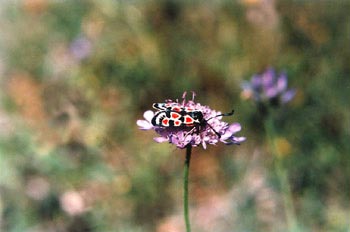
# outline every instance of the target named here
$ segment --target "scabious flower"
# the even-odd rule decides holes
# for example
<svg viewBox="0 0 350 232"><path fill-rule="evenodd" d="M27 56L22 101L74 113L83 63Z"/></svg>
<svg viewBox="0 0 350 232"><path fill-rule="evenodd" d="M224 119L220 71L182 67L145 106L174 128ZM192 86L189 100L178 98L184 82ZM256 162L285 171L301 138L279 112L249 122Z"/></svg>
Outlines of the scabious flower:
<svg viewBox="0 0 350 232"><path fill-rule="evenodd" d="M258 103L269 103L275 105L285 104L291 100L292 100L296 93L295 89L287 89L287 75L283 72L277 75L274 69L268 68L265 72L259 75L257 74L253 76L250 82L243 82L242 87L243 90L241 95L245 98L252 99Z"/></svg>
<svg viewBox="0 0 350 232"><path fill-rule="evenodd" d="M145 120L137 120L137 124L141 130L153 130L160 135L153 139L157 142L168 142L175 145L179 148L185 148L187 145L196 146L202 145L205 150L208 143L214 145L220 142L230 145L233 144L239 144L245 140L245 137L236 137L235 134L241 130L241 125L237 123L228 124L222 120L221 112L213 110L208 107L195 102L194 99L195 94L193 93L192 100L186 100L186 91L182 97L183 99L181 103L177 101L167 100L166 103L174 103L182 108L189 108L195 111L200 111L203 115L203 123L191 126L167 126L169 127L161 126L156 126L152 124L152 120L155 115L153 111L149 110L144 113Z"/></svg>

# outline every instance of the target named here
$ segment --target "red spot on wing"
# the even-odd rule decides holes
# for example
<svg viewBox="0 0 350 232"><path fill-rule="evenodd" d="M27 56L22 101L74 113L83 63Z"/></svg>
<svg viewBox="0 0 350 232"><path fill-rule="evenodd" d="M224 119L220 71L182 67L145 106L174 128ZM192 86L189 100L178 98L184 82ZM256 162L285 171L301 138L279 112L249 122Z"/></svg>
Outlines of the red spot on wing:
<svg viewBox="0 0 350 232"><path fill-rule="evenodd" d="M181 110L181 108L179 107L173 107L172 110L178 112L182 111Z"/></svg>
<svg viewBox="0 0 350 232"><path fill-rule="evenodd" d="M171 116L172 119L177 119L181 117L181 115L177 113L173 112L172 112L170 116Z"/></svg>
<svg viewBox="0 0 350 232"><path fill-rule="evenodd" d="M169 126L169 119L168 118L164 118L162 121L163 126Z"/></svg>
<svg viewBox="0 0 350 232"><path fill-rule="evenodd" d="M179 120L175 120L174 123L175 126L180 126L181 125L181 121Z"/></svg>
<svg viewBox="0 0 350 232"><path fill-rule="evenodd" d="M195 121L194 120L193 118L189 116L185 116L185 123L187 124L191 124Z"/></svg>

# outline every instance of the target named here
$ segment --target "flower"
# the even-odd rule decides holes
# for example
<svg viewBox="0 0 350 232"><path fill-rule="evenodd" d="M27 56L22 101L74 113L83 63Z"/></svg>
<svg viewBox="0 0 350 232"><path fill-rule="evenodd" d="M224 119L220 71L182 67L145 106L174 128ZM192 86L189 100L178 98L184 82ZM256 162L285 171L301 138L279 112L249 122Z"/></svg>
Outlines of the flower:
<svg viewBox="0 0 350 232"><path fill-rule="evenodd" d="M64 193L60 196L60 204L62 209L68 214L72 216L74 216L82 214L87 211L88 208L87 207L84 201L82 194L76 191L71 190Z"/></svg>
<svg viewBox="0 0 350 232"><path fill-rule="evenodd" d="M70 50L72 54L77 60L81 60L87 58L90 54L92 50L92 47L91 42L85 37L81 36L77 38L70 44Z"/></svg>
<svg viewBox="0 0 350 232"><path fill-rule="evenodd" d="M154 138L155 142L168 142L175 145L179 148L185 148L187 145L196 146L202 145L205 150L208 143L214 145L220 142L230 145L233 144L239 144L245 140L245 137L237 137L233 135L241 130L241 125L238 123L229 124L221 120L225 114L223 114L199 103L194 102L195 93L194 92L192 100L186 101L186 92L182 96L183 100L180 104L178 101L167 100L168 105L174 105L182 110L181 115L187 115L186 109L191 109L191 111L202 115L203 117L200 122L197 122L192 125L188 125L182 124L182 126L165 126L153 125L157 123L152 123L152 119L157 116L157 113L164 111L171 111L170 108L162 110L161 109L155 113L153 111L149 110L144 113L145 120L137 120L137 124L141 130L153 130L161 136Z"/></svg>
<svg viewBox="0 0 350 232"><path fill-rule="evenodd" d="M273 104L284 104L292 100L295 95L296 91L295 89L287 89L287 75L283 72L277 76L273 68L268 68L265 72L260 75L254 74L250 82L243 82L242 87L243 91L242 92L242 96L248 99L252 99L259 103L263 103L267 102Z"/></svg>

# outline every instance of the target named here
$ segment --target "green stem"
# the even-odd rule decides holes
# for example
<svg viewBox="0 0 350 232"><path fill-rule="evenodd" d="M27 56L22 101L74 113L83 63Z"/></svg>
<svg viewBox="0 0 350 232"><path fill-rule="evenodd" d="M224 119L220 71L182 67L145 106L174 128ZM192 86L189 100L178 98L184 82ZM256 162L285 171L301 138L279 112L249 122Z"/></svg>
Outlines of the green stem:
<svg viewBox="0 0 350 232"><path fill-rule="evenodd" d="M188 182L189 170L191 154L192 147L191 145L187 145L186 150L186 155L184 171L184 215L186 227L186 232L190 232L191 230L189 217L188 198Z"/></svg>
<svg viewBox="0 0 350 232"><path fill-rule="evenodd" d="M292 200L292 196L290 186L288 180L288 175L287 170L283 167L282 156L279 152L274 141L276 133L273 121L271 117L268 117L265 123L265 128L269 143L275 158L274 163L274 167L281 186L281 190L283 195L283 201L288 229L290 232L294 231L298 231L298 226L294 208Z"/></svg>

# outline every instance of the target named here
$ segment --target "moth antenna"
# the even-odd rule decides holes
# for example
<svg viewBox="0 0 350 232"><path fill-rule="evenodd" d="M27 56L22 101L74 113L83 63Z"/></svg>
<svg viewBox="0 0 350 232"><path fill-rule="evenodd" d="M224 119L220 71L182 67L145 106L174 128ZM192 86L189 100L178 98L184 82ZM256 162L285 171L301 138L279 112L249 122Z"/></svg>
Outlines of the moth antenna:
<svg viewBox="0 0 350 232"><path fill-rule="evenodd" d="M211 125L207 123L207 125L213 130L211 131L215 131L214 132L218 137L220 140L221 136Z"/></svg>
<svg viewBox="0 0 350 232"><path fill-rule="evenodd" d="M207 121L206 119L207 122L212 119L220 116L232 116L234 114L234 110L232 108L232 111L228 113L219 114L213 117L208 119ZM218 137L220 140L221 136L208 122L207 124L214 132Z"/></svg>
<svg viewBox="0 0 350 232"><path fill-rule="evenodd" d="M227 113L219 114L213 117L212 117L205 121L208 121L214 118L221 116L232 116L234 114L234 110L230 111L232 112Z"/></svg>

